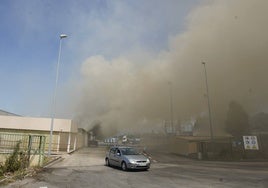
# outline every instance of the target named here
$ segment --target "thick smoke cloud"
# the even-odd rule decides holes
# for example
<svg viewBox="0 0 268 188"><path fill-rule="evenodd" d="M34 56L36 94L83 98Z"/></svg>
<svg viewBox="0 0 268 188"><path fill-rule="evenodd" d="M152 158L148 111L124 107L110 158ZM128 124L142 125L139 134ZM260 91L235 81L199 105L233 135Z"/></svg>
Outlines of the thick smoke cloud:
<svg viewBox="0 0 268 188"><path fill-rule="evenodd" d="M267 110L267 101L268 92L267 88L268 54L268 27L267 23L268 11L268 1L264 0L237 0L235 1L209 1L192 10L187 19L188 23L184 33L179 33L175 36L170 36L169 49L153 56L144 52L108 59L100 55L91 57L84 61L81 67L82 80L81 87L81 99L78 106L78 118L87 119L83 122L92 122L97 119L101 121L104 129L109 130L113 129L130 130L140 130L149 131L151 126L161 127L163 120L170 118L169 87L168 82L172 82L172 89L174 112L174 119L182 121L208 113L206 94L204 68L201 62L205 60L207 70L209 90L211 102L214 130L220 130L224 122L229 102L233 100L239 102L246 109L249 114ZM136 60L144 61L142 63Z"/></svg>

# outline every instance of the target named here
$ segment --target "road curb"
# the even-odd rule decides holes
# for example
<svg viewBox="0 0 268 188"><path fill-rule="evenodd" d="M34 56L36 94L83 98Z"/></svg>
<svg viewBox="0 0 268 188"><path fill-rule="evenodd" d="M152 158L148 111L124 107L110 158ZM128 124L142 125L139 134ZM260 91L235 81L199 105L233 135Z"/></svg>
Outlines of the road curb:
<svg viewBox="0 0 268 188"><path fill-rule="evenodd" d="M56 163L64 160L64 158L63 158L60 156L56 158L51 161L44 166L42 167L44 168L48 168L53 165L56 164Z"/></svg>

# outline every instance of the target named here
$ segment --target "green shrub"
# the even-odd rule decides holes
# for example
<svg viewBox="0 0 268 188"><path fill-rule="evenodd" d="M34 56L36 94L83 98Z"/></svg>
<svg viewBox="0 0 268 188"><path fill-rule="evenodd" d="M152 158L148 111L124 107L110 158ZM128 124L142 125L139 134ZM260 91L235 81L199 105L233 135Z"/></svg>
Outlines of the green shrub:
<svg viewBox="0 0 268 188"><path fill-rule="evenodd" d="M2 163L0 163L0 176L1 178L4 174L4 167Z"/></svg>
<svg viewBox="0 0 268 188"><path fill-rule="evenodd" d="M21 162L19 156L20 142L18 142L15 147L13 153L6 159L5 164L4 171L7 172L14 172L20 169L21 167Z"/></svg>

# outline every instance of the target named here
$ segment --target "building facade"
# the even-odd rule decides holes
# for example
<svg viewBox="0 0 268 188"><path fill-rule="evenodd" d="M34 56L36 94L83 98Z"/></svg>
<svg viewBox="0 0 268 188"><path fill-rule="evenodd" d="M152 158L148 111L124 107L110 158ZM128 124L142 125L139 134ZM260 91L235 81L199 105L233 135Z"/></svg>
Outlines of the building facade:
<svg viewBox="0 0 268 188"><path fill-rule="evenodd" d="M16 115L4 114L6 115L0 115L0 146L4 146L2 145L7 142L4 141L7 139L5 135L15 134L36 135L42 135L46 137L45 148L47 152L49 145L50 132L51 126L51 118L46 118L24 117ZM70 152L84 146L86 142L87 136L84 130L78 128L76 124L72 120L68 119L54 119L53 133L52 140L51 149L52 153L66 152Z"/></svg>

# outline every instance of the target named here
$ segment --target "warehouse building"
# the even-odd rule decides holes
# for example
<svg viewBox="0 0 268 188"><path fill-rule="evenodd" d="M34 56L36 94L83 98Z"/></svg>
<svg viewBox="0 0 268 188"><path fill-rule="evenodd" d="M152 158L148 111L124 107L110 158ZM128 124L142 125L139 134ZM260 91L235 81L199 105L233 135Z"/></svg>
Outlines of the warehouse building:
<svg viewBox="0 0 268 188"><path fill-rule="evenodd" d="M45 136L45 151L48 151L50 134L51 124L51 118L27 117L20 116L15 114L0 110L0 147L3 148L9 147L7 145L11 143L12 140L16 140L16 135L40 135ZM74 121L69 119L54 119L53 133L52 140L51 149L52 153L66 152L70 152L86 145L87 143L87 135L86 131L82 129L78 129L78 128Z"/></svg>

